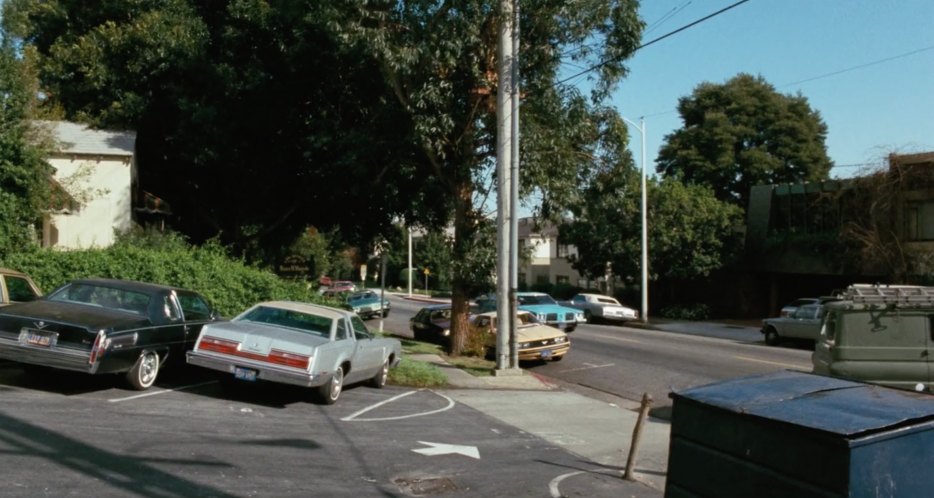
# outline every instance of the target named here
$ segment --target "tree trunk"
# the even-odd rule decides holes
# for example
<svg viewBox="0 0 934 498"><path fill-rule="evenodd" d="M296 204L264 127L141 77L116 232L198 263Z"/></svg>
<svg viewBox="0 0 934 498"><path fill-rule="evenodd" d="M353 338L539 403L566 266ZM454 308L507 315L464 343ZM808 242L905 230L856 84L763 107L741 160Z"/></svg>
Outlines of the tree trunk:
<svg viewBox="0 0 934 498"><path fill-rule="evenodd" d="M469 328L468 317L471 284L461 267L455 263L454 268L452 286L452 310L450 356L460 356L464 349ZM454 245L453 257L455 262L465 261L469 258L470 242L474 235L474 221L471 216L472 208L472 189L469 182L460 181L455 186Z"/></svg>

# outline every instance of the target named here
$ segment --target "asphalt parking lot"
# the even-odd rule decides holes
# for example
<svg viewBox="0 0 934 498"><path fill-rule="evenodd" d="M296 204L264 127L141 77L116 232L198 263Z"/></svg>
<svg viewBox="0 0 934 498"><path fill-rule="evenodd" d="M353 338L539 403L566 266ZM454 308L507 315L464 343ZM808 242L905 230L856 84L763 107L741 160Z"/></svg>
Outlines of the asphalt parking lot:
<svg viewBox="0 0 934 498"><path fill-rule="evenodd" d="M137 496L160 497L191 496L553 496L556 478L593 467L592 463L453 400L443 392L389 386L382 390L363 386L348 387L337 404L328 407L312 403L304 390L263 384L224 387L213 373L189 367L174 372L163 371L155 388L142 392L125 389L118 378L29 369L0 361L0 476L5 484L0 489L1 496Z"/></svg>

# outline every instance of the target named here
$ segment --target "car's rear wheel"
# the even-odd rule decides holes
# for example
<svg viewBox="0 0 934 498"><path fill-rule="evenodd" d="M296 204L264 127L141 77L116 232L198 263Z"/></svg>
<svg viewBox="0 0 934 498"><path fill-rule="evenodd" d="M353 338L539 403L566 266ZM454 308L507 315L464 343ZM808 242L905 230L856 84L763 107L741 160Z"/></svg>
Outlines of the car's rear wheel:
<svg viewBox="0 0 934 498"><path fill-rule="evenodd" d="M329 381L318 388L318 397L321 402L328 405L334 404L338 399L342 391L344 376L344 371L343 366L338 366Z"/></svg>
<svg viewBox="0 0 934 498"><path fill-rule="evenodd" d="M387 358L382 365L376 375L372 378L370 383L372 387L380 389L384 387L387 381L390 364L390 360L391 359Z"/></svg>
<svg viewBox="0 0 934 498"><path fill-rule="evenodd" d="M765 332L765 342L769 345L773 346L778 345L780 341L780 337L777 331L774 327L769 327Z"/></svg>
<svg viewBox="0 0 934 498"><path fill-rule="evenodd" d="M131 387L137 390L145 390L152 386L157 378L160 366L160 359L157 353L149 351L141 354L133 366L126 374L126 378Z"/></svg>

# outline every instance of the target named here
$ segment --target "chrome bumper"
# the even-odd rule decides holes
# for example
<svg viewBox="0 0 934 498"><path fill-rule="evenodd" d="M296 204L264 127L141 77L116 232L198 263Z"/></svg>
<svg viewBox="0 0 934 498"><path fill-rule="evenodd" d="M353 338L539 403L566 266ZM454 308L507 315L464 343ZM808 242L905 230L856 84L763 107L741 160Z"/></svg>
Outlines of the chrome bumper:
<svg viewBox="0 0 934 498"><path fill-rule="evenodd" d="M283 367L241 358L232 359L211 354L202 353L195 351L191 351L186 354L187 363L192 365L228 373L233 376L237 367L244 368L256 371L256 379L265 381L305 387L316 387L326 383L331 379L331 374L310 374L305 371Z"/></svg>

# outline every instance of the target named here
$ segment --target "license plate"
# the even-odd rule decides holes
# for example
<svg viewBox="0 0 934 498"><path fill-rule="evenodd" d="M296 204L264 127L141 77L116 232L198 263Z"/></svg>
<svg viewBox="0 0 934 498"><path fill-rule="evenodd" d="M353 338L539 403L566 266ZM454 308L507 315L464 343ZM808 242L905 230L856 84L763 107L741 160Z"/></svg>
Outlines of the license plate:
<svg viewBox="0 0 934 498"><path fill-rule="evenodd" d="M257 371L255 370L238 367L235 367L235 373L234 371L235 378L246 381L256 381L257 375Z"/></svg>
<svg viewBox="0 0 934 498"><path fill-rule="evenodd" d="M43 334L31 332L27 332L26 339L27 344L36 346L47 347L51 346L53 341L53 336L48 334Z"/></svg>
<svg viewBox="0 0 934 498"><path fill-rule="evenodd" d="M544 350L540 352L540 357L544 359L550 358L552 355L552 350Z"/></svg>

